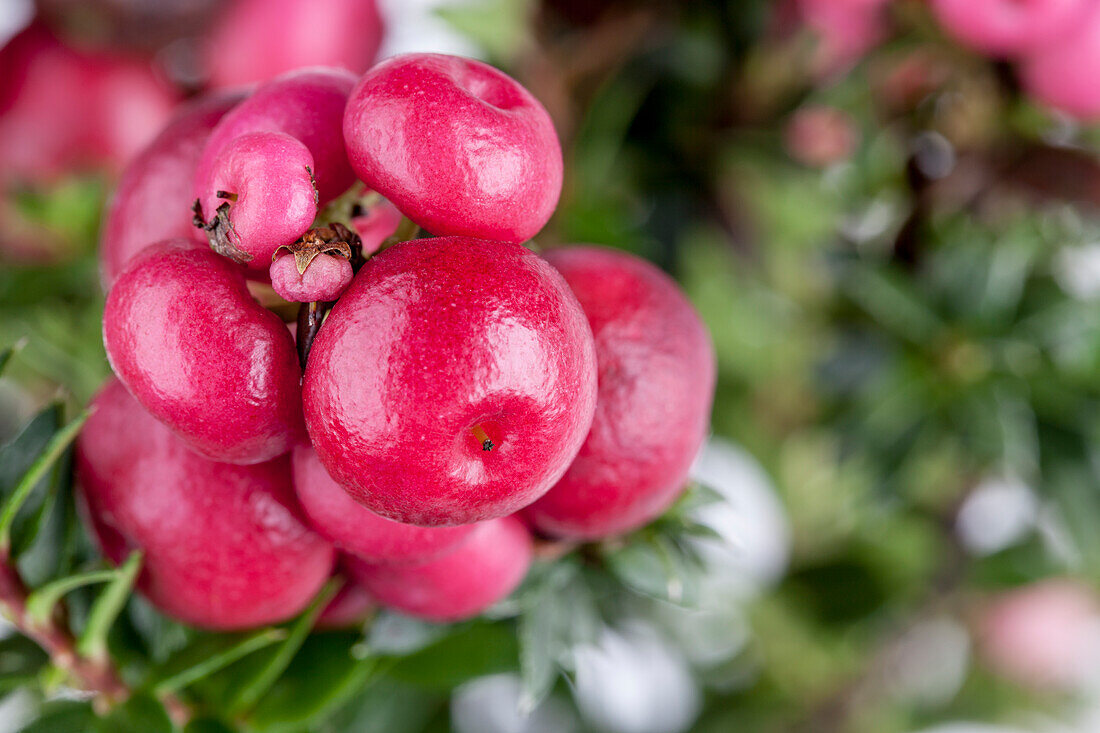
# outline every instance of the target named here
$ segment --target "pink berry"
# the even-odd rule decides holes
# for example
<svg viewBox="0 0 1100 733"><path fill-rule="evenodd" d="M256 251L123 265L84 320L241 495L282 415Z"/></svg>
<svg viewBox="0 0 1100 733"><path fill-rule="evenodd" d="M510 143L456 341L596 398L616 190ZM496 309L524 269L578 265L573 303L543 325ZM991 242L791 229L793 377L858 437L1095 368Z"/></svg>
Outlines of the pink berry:
<svg viewBox="0 0 1100 733"><path fill-rule="evenodd" d="M450 527L422 527L400 523L381 517L355 501L328 474L313 449L303 446L295 449L293 456L294 482L300 504L313 527L322 535L347 552L369 562L377 563L423 561L452 550L472 532L477 525L465 525Z"/></svg>
<svg viewBox="0 0 1100 733"><path fill-rule="evenodd" d="M289 460L285 458L248 467L211 462L197 455L137 403L117 381L110 382L93 402L96 409L77 442L76 463L83 498L97 537L107 557L119 563L134 549L144 551L143 569L138 584L143 594L164 612L186 623L214 629L238 629L283 621L302 610L329 576L334 560L333 548L305 526L298 516L291 485Z"/></svg>
<svg viewBox="0 0 1100 733"><path fill-rule="evenodd" d="M1072 691L1093 680L1100 667L1100 597L1082 582L1062 578L1046 580L1004 593L995 598L981 614L978 627L978 649L994 670L1026 687L1047 691L1055 690Z"/></svg>
<svg viewBox="0 0 1100 733"><path fill-rule="evenodd" d="M269 269L269 275L273 289L284 299L293 302L335 301L349 286L353 277L353 270L350 261L344 256L323 253L316 255L309 263L303 273L299 272L294 255L285 251L277 254Z"/></svg>
<svg viewBox="0 0 1100 733"><path fill-rule="evenodd" d="M859 142L859 131L853 118L838 108L824 105L808 105L797 110L792 116L785 129L785 144L790 155L796 160L805 165L816 167L825 167L849 158Z"/></svg>
<svg viewBox="0 0 1100 733"><path fill-rule="evenodd" d="M327 472L364 506L392 520L425 526L463 524L510 514L539 497L562 475L584 439L595 407L595 353L585 316L561 276L543 260L519 245L457 237L443 237L396 244L370 259L332 311L314 340L303 383L303 401L311 439Z"/></svg>
<svg viewBox="0 0 1100 733"><path fill-rule="evenodd" d="M192 228L192 180L197 162L211 130L228 110L242 98L238 93L220 93L187 105L147 148L127 166L105 214L100 247L101 277L106 291L130 259L146 246L163 239L191 237Z"/></svg>
<svg viewBox="0 0 1100 733"><path fill-rule="evenodd" d="M419 618L441 622L462 620L477 615L508 595L523 579L532 560L532 544L530 536L521 523L512 516L480 524L469 538L450 553L422 564L374 565L352 558L348 558L348 570L380 604Z"/></svg>
<svg viewBox="0 0 1100 733"><path fill-rule="evenodd" d="M87 168L117 171L161 129L176 103L175 94L156 78L149 63L137 57L77 50L64 45L41 25L32 24L0 49L0 136L0 181L46 183L66 173Z"/></svg>
<svg viewBox="0 0 1100 733"><path fill-rule="evenodd" d="M1019 68L1023 88L1039 101L1076 117L1088 120L1100 118L1100 86L1096 85L1095 69L1100 67L1100 4L1057 43L1041 48L1023 60Z"/></svg>
<svg viewBox="0 0 1100 733"><path fill-rule="evenodd" d="M1061 40L1082 18L1090 4L1090 0L932 0L931 5L939 21L948 32L963 43L979 51L996 56L1012 57L1036 50Z"/></svg>
<svg viewBox="0 0 1100 733"><path fill-rule="evenodd" d="M353 579L346 579L344 584L318 617L315 627L320 630L346 629L361 626L370 618L375 608L374 600L363 586Z"/></svg>
<svg viewBox="0 0 1100 733"><path fill-rule="evenodd" d="M297 356L294 341L282 321L251 298L240 268L210 250L190 242L177 240L151 245L131 261L108 295L104 316L104 341L113 370L142 405L181 436L193 449L213 460L244 464L263 462L286 452L303 436Z"/></svg>
<svg viewBox="0 0 1100 733"><path fill-rule="evenodd" d="M599 370L599 392L593 426L575 461L558 484L525 511L537 528L551 535L592 540L637 528L659 515L684 490L690 466L707 432L716 376L715 355L707 329L673 281L655 267L634 256L604 248L576 247L551 251L546 257L563 275L586 313L594 336Z"/></svg>
<svg viewBox="0 0 1100 733"><path fill-rule="evenodd" d="M394 203L405 215L433 234L468 236L519 243L532 237L546 224L556 206L562 183L562 160L560 146L551 119L540 103L523 87L503 73L478 61L436 54L410 54L383 61L364 75L349 99L343 125L349 159L360 179Z"/></svg>
<svg viewBox="0 0 1100 733"><path fill-rule="evenodd" d="M318 65L344 68L361 75L374 60L382 39L383 25L375 0L236 0L213 24L203 49L211 84L215 86L233 86L262 81L291 70Z"/></svg>
<svg viewBox="0 0 1100 733"><path fill-rule="evenodd" d="M884 10L890 0L797 0L804 22L821 38L815 63L819 72L831 74L855 63L868 51L882 40L886 32L886 21Z"/></svg>
<svg viewBox="0 0 1100 733"><path fill-rule="evenodd" d="M222 229L221 235L239 252L240 260L255 269L268 269L276 249L283 245L291 244L310 228L317 213L317 202L312 173L315 161L306 146L291 136L275 132L254 132L241 135L224 146L212 162L200 202L203 219ZM218 217L218 211L224 208L227 212L224 219Z"/></svg>
<svg viewBox="0 0 1100 733"><path fill-rule="evenodd" d="M249 97L224 117L211 134L195 172L195 197L200 199L213 193L209 186L214 162L226 146L242 135L252 132L281 132L296 139L307 147L316 165L313 171L321 204L345 192L354 181L354 174L348 164L341 129L344 108L356 77L349 72L337 69L313 68L288 73L262 85Z"/></svg>
<svg viewBox="0 0 1100 733"><path fill-rule="evenodd" d="M381 200L370 208L365 214L354 218L350 221L351 226L361 238L363 256L368 257L376 252L388 237L394 235L403 218L401 212L389 201Z"/></svg>

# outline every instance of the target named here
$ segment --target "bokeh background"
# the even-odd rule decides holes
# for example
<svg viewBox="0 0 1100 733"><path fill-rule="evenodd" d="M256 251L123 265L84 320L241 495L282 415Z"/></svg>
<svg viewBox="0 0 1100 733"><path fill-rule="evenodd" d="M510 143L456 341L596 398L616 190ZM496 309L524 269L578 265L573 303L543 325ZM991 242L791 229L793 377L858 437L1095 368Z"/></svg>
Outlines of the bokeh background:
<svg viewBox="0 0 1100 733"><path fill-rule="evenodd" d="M294 6L306 7L300 60L362 64L403 51L441 51L485 58L518 78L549 108L564 146L567 176L561 203L539 246L592 242L623 248L654 261L678 279L711 328L720 361L712 438L696 466L696 477L722 497L698 512L717 534L703 547L707 565L693 603L624 607L616 624L570 652L574 671L534 713L520 715L521 683L513 670L464 676L462 655L436 658L428 682L388 681L342 714L350 730L453 730L459 733L666 732L1084 733L1100 730L1100 198L1100 48L1100 14L1089 0L969 3L979 27L1005 4L1053 12L1076 5L1082 15L1022 52L977 34L920 0L605 0L378 0L376 15L343 41L323 17L336 2L170 0L0 0L0 346L23 343L0 385L0 440L56 397L82 406L108 374L100 336L102 300L95 251L101 209L125 160L153 136L179 102L208 88L277 73L231 24L234 13L258 12L263 36L287 31ZM17 691L0 708L2 724L18 730L33 703Z"/></svg>

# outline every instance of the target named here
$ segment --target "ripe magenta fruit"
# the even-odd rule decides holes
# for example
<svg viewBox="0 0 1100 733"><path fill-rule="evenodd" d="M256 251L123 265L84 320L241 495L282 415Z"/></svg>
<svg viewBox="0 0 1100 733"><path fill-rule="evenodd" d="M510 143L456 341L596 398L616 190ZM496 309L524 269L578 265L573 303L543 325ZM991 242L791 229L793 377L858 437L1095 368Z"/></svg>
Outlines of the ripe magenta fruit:
<svg viewBox="0 0 1100 733"><path fill-rule="evenodd" d="M303 437L298 366L294 340L279 318L259 305L249 295L241 269L227 259L196 243L177 240L149 246L131 261L108 295L104 316L104 339L109 360L116 374L143 406L184 438L192 448L211 459L243 464L265 461L286 452Z"/></svg>
<svg viewBox="0 0 1100 733"><path fill-rule="evenodd" d="M348 570L378 603L416 617L434 621L455 621L475 616L508 595L523 579L532 560L532 541L523 524L513 517L505 517L479 525L474 533L450 553L422 564L374 565L349 557L347 561Z"/></svg>
<svg viewBox="0 0 1100 733"><path fill-rule="evenodd" d="M342 549L364 560L377 563L423 561L453 549L475 529L476 525L465 525L450 527L422 527L400 523L381 517L355 501L328 474L312 448L302 446L295 449L293 456L294 483L300 504L311 524L317 531Z"/></svg>
<svg viewBox="0 0 1100 733"><path fill-rule="evenodd" d="M212 163L200 205L205 219L217 218L213 225L224 229L221 234L241 260L251 268L267 269L277 248L292 243L309 229L317 213L317 202L313 179L314 160L306 146L291 136L276 132L251 132L239 136L223 147Z"/></svg>
<svg viewBox="0 0 1100 733"><path fill-rule="evenodd" d="M291 302L335 301L351 283L353 276L353 270L349 259L339 254L319 253L310 260L304 271L300 273L295 256L288 251L277 253L269 269L269 275L272 287L281 297Z"/></svg>
<svg viewBox="0 0 1100 733"><path fill-rule="evenodd" d="M96 409L77 442L76 463L82 492L95 533L107 557L118 563L136 548L145 553L139 589L167 614L188 623L214 629L244 628L286 620L305 607L331 573L335 551L299 519L290 480L290 466L287 457L248 467L211 462L197 455L137 403L117 381L110 382L93 402Z"/></svg>
<svg viewBox="0 0 1100 733"><path fill-rule="evenodd" d="M365 72L375 58L383 36L383 23L374 0L235 0L212 25L212 31L204 46L204 57L212 86L233 86L262 81L297 68L320 65L344 68L359 73Z"/></svg>
<svg viewBox="0 0 1100 733"><path fill-rule="evenodd" d="M1095 5L1086 15L1084 19L1055 43L1041 48L1023 60L1019 68L1022 84L1027 92L1041 102L1081 119L1100 119L1100 87L1096 83L1094 70L1100 67L1100 5Z"/></svg>
<svg viewBox="0 0 1100 733"><path fill-rule="evenodd" d="M313 171L321 204L344 192L354 182L354 174L348 164L341 128L344 108L356 77L349 72L337 69L313 68L291 72L263 84L250 96L224 117L211 134L195 172L195 197L203 201L209 196L216 196L217 186L211 179L214 162L226 147L241 135L252 132L281 132L298 140L308 149L315 163ZM209 220L213 213L204 210L204 216Z"/></svg>
<svg viewBox="0 0 1100 733"><path fill-rule="evenodd" d="M351 94L342 124L350 161L359 178L395 204L405 215L433 234L470 236L519 243L532 237L546 224L556 205L562 184L562 159L559 141L547 111L527 90L502 72L478 61L436 54L409 54L384 61L367 72Z"/></svg>
<svg viewBox="0 0 1100 733"><path fill-rule="evenodd" d="M147 245L166 239L191 237L192 228L193 178L197 162L211 130L228 110L242 98L238 93L220 93L186 106L146 149L127 166L106 212L100 243L101 278L105 289L109 288L130 259Z"/></svg>
<svg viewBox="0 0 1100 733"><path fill-rule="evenodd" d="M579 300L593 331L599 368L599 394L591 431L572 465L558 484L525 511L539 530L557 536L590 540L640 527L661 513L682 491L691 464L707 432L716 376L715 357L709 334L690 304L672 280L651 264L626 253L595 247L577 247L551 251L546 259L560 271Z"/></svg>
<svg viewBox="0 0 1100 733"><path fill-rule="evenodd" d="M325 468L355 499L376 513L397 521L423 525L461 524L510 514L539 497L562 475L583 440L595 409L595 355L587 320L562 277L545 261L518 245L455 236L398 243L370 259L329 315L313 344L303 383L303 399L310 436Z"/></svg>
<svg viewBox="0 0 1100 733"><path fill-rule="evenodd" d="M1090 4L1088 0L932 0L931 5L939 21L946 31L963 43L979 51L997 56L1011 57L1040 49L1044 46L1061 40L1083 15Z"/></svg>

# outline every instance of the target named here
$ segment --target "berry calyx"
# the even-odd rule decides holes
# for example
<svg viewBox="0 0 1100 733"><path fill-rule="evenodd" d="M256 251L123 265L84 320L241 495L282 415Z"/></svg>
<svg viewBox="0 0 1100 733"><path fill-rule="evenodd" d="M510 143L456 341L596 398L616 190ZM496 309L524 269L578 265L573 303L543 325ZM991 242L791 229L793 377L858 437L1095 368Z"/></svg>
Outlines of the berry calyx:
<svg viewBox="0 0 1100 733"><path fill-rule="evenodd" d="M275 252L269 271L272 287L282 297L291 302L335 301L350 284L354 273L351 261L353 254L352 246L348 240L356 241L357 237L345 227L336 224L311 230L296 242L280 246Z"/></svg>

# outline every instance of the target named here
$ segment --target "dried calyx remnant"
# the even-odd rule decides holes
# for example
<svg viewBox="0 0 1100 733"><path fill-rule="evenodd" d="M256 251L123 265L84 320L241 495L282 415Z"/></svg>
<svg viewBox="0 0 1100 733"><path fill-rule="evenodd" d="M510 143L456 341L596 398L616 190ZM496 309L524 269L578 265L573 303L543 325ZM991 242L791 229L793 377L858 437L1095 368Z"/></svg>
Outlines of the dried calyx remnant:
<svg viewBox="0 0 1100 733"><path fill-rule="evenodd" d="M295 257L295 264L299 274L303 274L311 261L321 254L326 254L346 257L351 261L353 270L357 271L364 263L361 241L356 233L341 223L335 222L325 226L313 228L291 245L285 245L276 250L276 257L283 248L287 250ZM301 368L305 369L311 346L331 305L330 303L311 302L300 305L298 316L296 344Z"/></svg>
<svg viewBox="0 0 1100 733"><path fill-rule="evenodd" d="M204 216L201 201L197 198L192 207L193 215L192 222L195 227L203 230L212 249L219 254L239 264L246 264L253 259L253 255L240 249L233 241L231 235L234 231L233 225L229 218L230 202L226 201L217 207L212 217L207 221ZM228 195L222 196L224 192L218 191L219 197L228 199Z"/></svg>
<svg viewBox="0 0 1100 733"><path fill-rule="evenodd" d="M357 269L355 259L360 243L359 236L341 223L334 223L312 229L291 245L282 245L274 252L273 261L284 249L294 257L296 268L299 274L303 274L313 259L322 254L340 256L352 261L353 268Z"/></svg>

